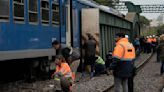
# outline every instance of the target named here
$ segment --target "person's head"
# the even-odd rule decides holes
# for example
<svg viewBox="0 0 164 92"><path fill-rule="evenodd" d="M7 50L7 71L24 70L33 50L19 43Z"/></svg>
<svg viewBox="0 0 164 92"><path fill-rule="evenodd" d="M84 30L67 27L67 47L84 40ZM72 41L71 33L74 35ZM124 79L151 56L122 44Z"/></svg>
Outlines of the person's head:
<svg viewBox="0 0 164 92"><path fill-rule="evenodd" d="M157 36L153 35L153 39L154 38Z"/></svg>
<svg viewBox="0 0 164 92"><path fill-rule="evenodd" d="M123 33L117 33L116 36L115 40L117 43L120 39L125 38L125 34Z"/></svg>
<svg viewBox="0 0 164 92"><path fill-rule="evenodd" d="M52 42L52 46L56 49L59 49L60 47L60 42L56 40Z"/></svg>
<svg viewBox="0 0 164 92"><path fill-rule="evenodd" d="M129 35L125 35L125 38L129 39Z"/></svg>
<svg viewBox="0 0 164 92"><path fill-rule="evenodd" d="M88 39L90 40L94 38L92 35L93 34L88 33L87 36L88 34Z"/></svg>
<svg viewBox="0 0 164 92"><path fill-rule="evenodd" d="M61 63L65 62L65 60L63 56L61 55L57 55L55 58L55 64L60 66L61 64Z"/></svg>

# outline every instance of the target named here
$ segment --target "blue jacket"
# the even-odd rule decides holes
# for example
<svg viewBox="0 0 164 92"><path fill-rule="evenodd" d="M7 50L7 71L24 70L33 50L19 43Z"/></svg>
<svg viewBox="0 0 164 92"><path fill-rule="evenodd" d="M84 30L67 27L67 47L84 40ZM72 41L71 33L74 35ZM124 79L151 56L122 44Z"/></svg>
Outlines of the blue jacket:
<svg viewBox="0 0 164 92"><path fill-rule="evenodd" d="M113 70L113 74L115 77L122 78L128 78L132 76L133 74L134 65L134 61L122 61L116 58L113 58L113 62L111 64L109 68L111 70Z"/></svg>

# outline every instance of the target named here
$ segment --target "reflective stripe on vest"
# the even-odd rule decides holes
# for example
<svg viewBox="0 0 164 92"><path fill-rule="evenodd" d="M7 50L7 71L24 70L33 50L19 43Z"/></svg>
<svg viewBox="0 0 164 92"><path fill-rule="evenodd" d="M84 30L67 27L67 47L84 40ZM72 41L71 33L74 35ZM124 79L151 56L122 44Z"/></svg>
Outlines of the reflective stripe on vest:
<svg viewBox="0 0 164 92"><path fill-rule="evenodd" d="M70 77L71 78L72 77L72 73L70 72L67 73L63 76L66 77Z"/></svg>
<svg viewBox="0 0 164 92"><path fill-rule="evenodd" d="M98 55L98 59L96 61L97 64L100 64L105 65L105 63L103 59L99 56Z"/></svg>

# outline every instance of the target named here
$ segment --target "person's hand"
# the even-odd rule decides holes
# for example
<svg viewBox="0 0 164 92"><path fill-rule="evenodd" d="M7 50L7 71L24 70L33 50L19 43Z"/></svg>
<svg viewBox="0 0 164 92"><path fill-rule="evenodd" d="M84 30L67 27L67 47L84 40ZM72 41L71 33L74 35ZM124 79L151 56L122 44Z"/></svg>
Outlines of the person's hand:
<svg viewBox="0 0 164 92"><path fill-rule="evenodd" d="M58 72L53 75L56 77L62 77L64 75L60 72Z"/></svg>
<svg viewBox="0 0 164 92"><path fill-rule="evenodd" d="M55 74L52 74L51 77L51 78L55 78L54 77Z"/></svg>

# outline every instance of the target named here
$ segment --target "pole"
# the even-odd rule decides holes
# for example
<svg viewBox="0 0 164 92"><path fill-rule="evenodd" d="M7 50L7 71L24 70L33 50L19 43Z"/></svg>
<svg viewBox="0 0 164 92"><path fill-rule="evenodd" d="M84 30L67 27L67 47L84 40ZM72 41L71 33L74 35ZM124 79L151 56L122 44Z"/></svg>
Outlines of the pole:
<svg viewBox="0 0 164 92"><path fill-rule="evenodd" d="M70 29L71 33L71 46L73 47L74 42L73 41L73 36L74 38L73 31L73 14L72 16L73 13L72 8L73 10L73 6L72 3L73 5L72 0L70 0L70 27L71 31Z"/></svg>
<svg viewBox="0 0 164 92"><path fill-rule="evenodd" d="M62 0L57 1L59 2L59 14L60 12L59 17L60 15L59 19L60 17L59 28L59 40L61 43L61 35L62 27L61 29L62 25Z"/></svg>

